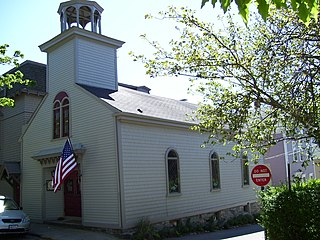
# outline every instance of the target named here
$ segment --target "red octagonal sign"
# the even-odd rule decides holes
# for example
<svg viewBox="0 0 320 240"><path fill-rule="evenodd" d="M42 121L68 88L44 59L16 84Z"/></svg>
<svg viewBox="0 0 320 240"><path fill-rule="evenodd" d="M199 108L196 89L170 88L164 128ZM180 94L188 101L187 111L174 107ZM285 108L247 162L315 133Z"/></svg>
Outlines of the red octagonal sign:
<svg viewBox="0 0 320 240"><path fill-rule="evenodd" d="M257 165L252 169L251 174L251 176L252 180L255 184L259 186L263 186L267 185L270 181L271 177L271 172L269 168L265 165Z"/></svg>

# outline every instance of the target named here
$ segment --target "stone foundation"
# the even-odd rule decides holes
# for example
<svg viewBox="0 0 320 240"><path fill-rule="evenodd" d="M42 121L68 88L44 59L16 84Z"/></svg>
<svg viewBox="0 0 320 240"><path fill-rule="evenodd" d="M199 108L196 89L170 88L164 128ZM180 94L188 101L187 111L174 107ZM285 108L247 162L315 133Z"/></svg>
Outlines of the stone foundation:
<svg viewBox="0 0 320 240"><path fill-rule="evenodd" d="M232 219L240 215L247 215L245 214L253 215L258 214L260 210L260 208L257 202L252 202L254 203L249 203L245 205L230 208L208 213L192 216L172 220L155 224L155 228L159 230L165 227L172 227L176 226L181 223L184 224L188 221L192 224L200 224L204 225L208 222L210 221L214 222L219 223L222 225L230 219Z"/></svg>

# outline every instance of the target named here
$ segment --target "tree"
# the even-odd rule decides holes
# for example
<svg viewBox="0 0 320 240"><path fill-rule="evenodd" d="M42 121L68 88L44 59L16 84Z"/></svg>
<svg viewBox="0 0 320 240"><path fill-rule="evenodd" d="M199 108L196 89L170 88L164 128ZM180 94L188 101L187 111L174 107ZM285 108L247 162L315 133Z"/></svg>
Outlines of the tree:
<svg viewBox="0 0 320 240"><path fill-rule="evenodd" d="M13 84L20 83L18 84L23 84L27 85L32 83L32 81L25 79L24 81L23 77L23 73L20 71L16 71L16 72L0 76L0 91L1 91L5 88L9 89L13 87ZM16 69L19 65L19 61L22 57L23 59L23 54L19 51L15 51L12 57L11 57L7 55L6 56L9 45L7 44L3 44L5 45L0 45L0 64L3 65L12 65L16 67ZM0 100L0 107L8 106L13 107L14 105L14 100L6 97L1 97Z"/></svg>
<svg viewBox="0 0 320 240"><path fill-rule="evenodd" d="M266 22L256 15L254 21L250 21L246 27L242 27L233 22L231 17L223 16L227 21L225 29L218 29L218 25L202 22L196 17L194 11L187 9L170 8L167 12L160 13L163 18L176 21L180 26L176 29L182 29L178 40L170 40L170 46L166 49L162 48L157 42L146 40L156 48L152 58L131 53L135 60L141 60L144 64L147 72L151 77L164 76L188 76L203 98L194 117L200 123L193 128L201 132L209 133L210 137L206 143L224 143L231 142L235 143L234 154L253 152L255 157L265 153L269 147L283 140L307 140L312 139L320 146L320 125L319 121L320 89L319 71L320 59L320 43L319 24L311 20L309 27L301 22L292 10L280 10L273 9ZM282 133L281 137L277 137L276 133Z"/></svg>
<svg viewBox="0 0 320 240"><path fill-rule="evenodd" d="M265 21L268 16L270 8L272 5L277 7L278 9L282 8L285 9L292 8L302 21L308 24L312 18L317 20L318 14L319 4L317 0L294 0L289 2L282 0L272 0L268 1L264 0L255 0L258 10L260 14ZM247 23L249 15L249 8L252 1L250 0L236 0L235 3L237 6L240 14L246 23ZM226 12L230 5L233 0L220 0L221 8ZM202 8L209 0L202 0L201 7ZM211 0L211 4L215 7L217 0Z"/></svg>

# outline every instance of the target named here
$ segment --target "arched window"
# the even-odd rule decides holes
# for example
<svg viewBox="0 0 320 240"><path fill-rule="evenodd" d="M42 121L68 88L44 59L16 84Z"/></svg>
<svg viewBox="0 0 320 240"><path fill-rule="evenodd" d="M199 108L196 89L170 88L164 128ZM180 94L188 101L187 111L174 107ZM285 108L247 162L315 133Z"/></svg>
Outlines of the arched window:
<svg viewBox="0 0 320 240"><path fill-rule="evenodd" d="M172 149L168 150L166 155L167 167L167 179L168 183L167 185L169 194L175 193L179 193L181 192L180 179L179 161L179 157L176 151Z"/></svg>
<svg viewBox="0 0 320 240"><path fill-rule="evenodd" d="M56 96L54 100L53 107L53 139L70 136L69 135L69 100L68 96L65 92L61 92L56 95Z"/></svg>
<svg viewBox="0 0 320 240"><path fill-rule="evenodd" d="M220 172L219 157L217 153L215 152L211 152L210 155L210 166L211 184L211 190L213 190L220 189L221 185L220 184Z"/></svg>

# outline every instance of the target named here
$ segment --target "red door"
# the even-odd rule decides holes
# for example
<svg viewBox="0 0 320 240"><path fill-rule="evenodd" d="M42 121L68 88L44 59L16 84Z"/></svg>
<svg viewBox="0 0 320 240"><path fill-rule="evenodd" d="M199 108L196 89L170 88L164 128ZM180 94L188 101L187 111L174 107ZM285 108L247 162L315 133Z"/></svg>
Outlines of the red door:
<svg viewBox="0 0 320 240"><path fill-rule="evenodd" d="M70 216L81 217L81 198L80 185L78 175L78 171L73 171L75 172L71 173L64 183L64 198L65 216Z"/></svg>

